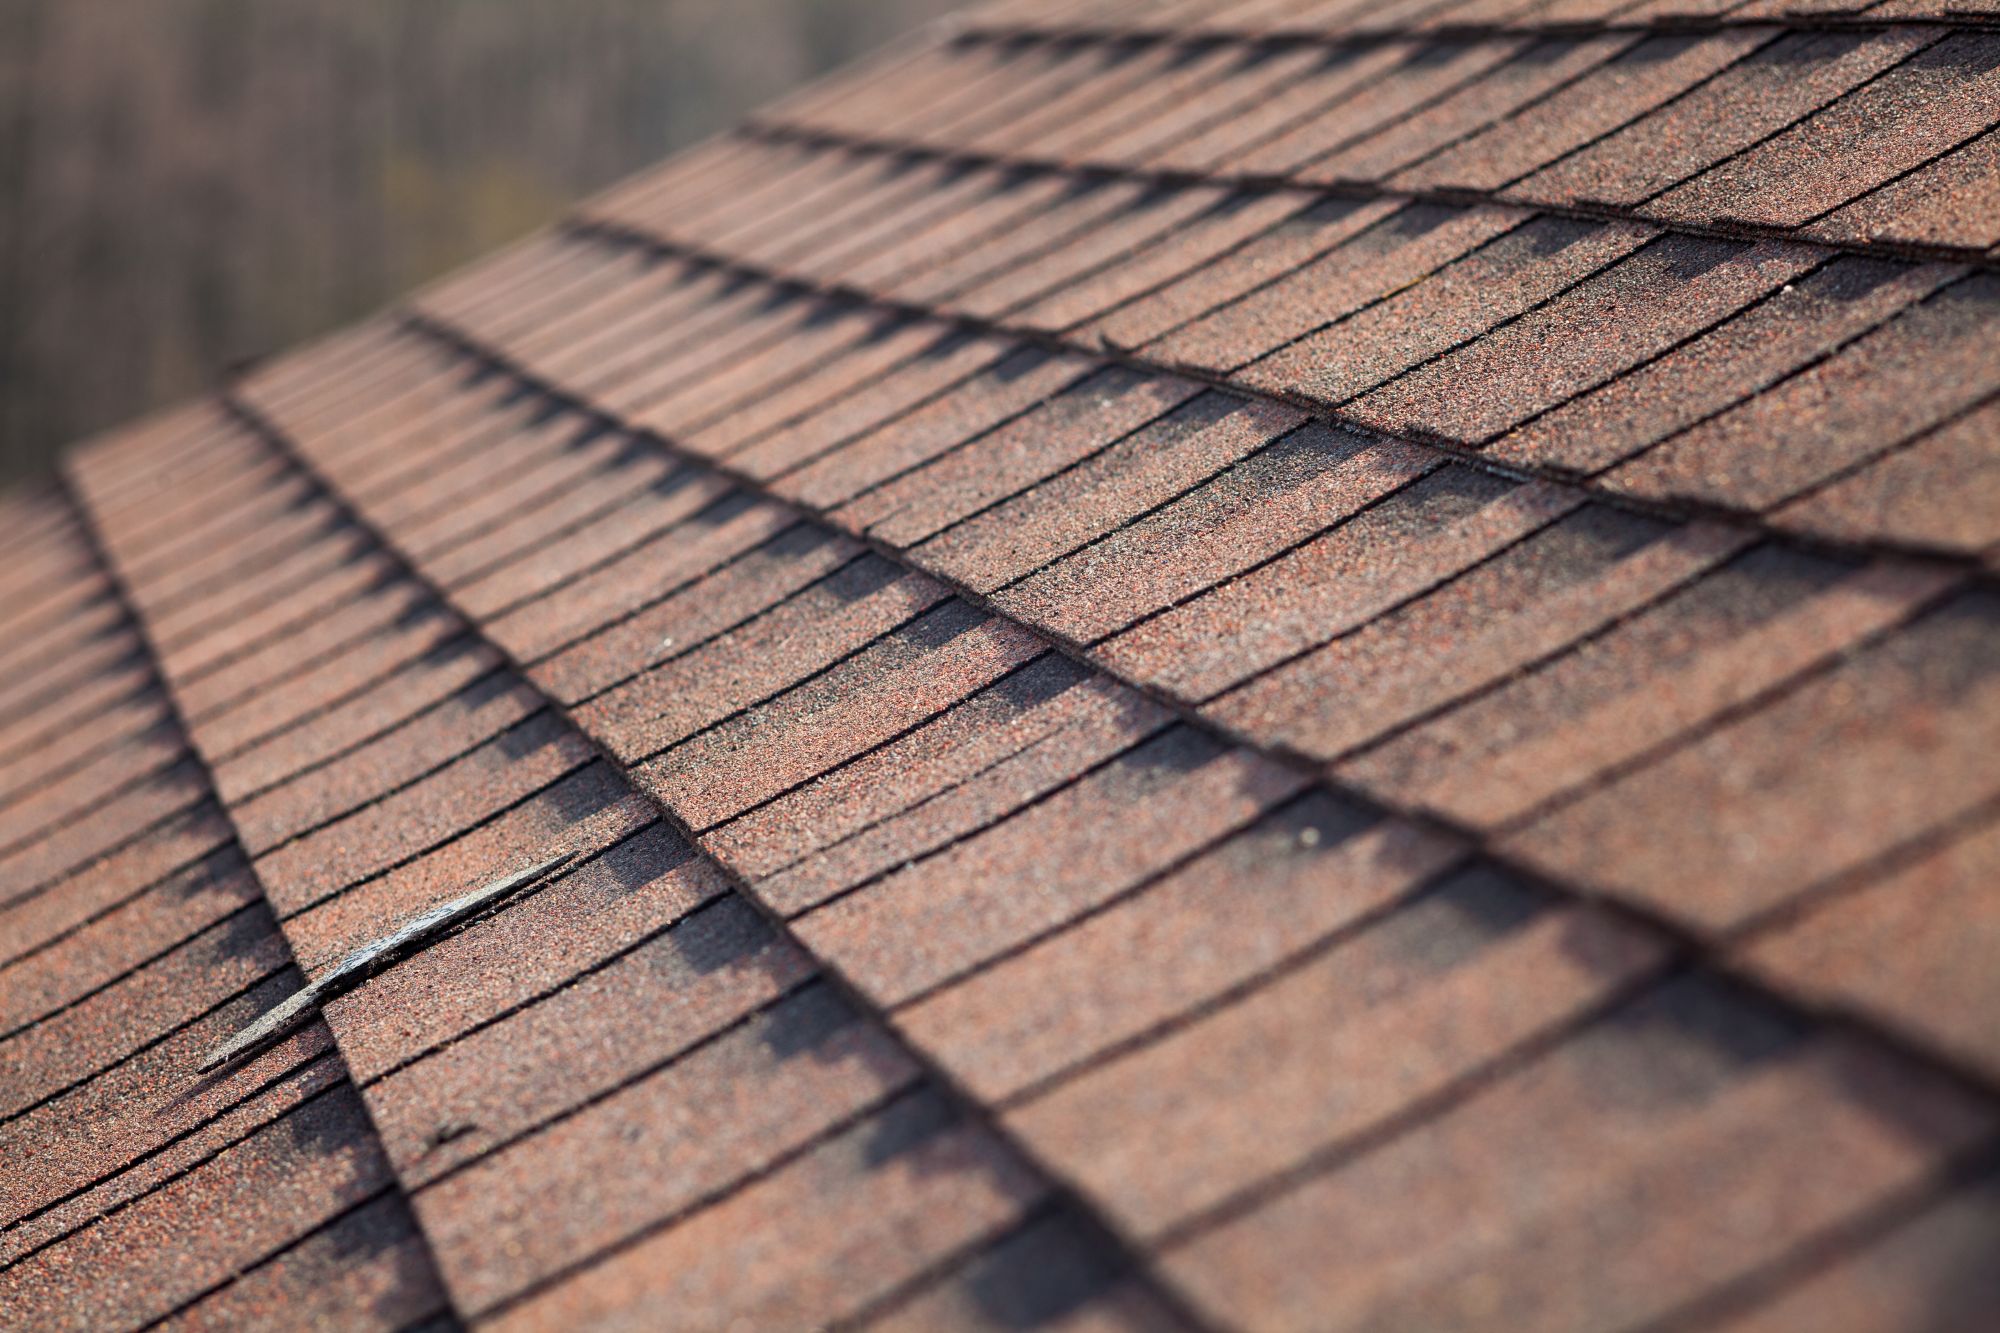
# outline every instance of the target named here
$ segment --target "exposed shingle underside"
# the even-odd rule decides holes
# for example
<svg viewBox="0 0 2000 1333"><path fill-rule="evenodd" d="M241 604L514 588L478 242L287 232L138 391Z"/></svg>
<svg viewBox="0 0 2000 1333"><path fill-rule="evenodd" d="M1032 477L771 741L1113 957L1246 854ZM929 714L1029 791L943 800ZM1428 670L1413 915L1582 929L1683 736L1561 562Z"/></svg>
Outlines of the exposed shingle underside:
<svg viewBox="0 0 2000 1333"><path fill-rule="evenodd" d="M1885 5L1167 3L1000 4L804 94L582 209L570 223L199 403L79 449L66 493L8 500L0 739L0 987L7 1175L0 1300L38 1326L313 1317L348 1323L1202 1327L1912 1327L1974 1322L1995 1305L2000 817L2000 353L2000 34L1975 13ZM192 1058L297 981L433 903L561 849L582 854L557 880L330 1004L319 1023L242 1068L194 1085Z"/></svg>

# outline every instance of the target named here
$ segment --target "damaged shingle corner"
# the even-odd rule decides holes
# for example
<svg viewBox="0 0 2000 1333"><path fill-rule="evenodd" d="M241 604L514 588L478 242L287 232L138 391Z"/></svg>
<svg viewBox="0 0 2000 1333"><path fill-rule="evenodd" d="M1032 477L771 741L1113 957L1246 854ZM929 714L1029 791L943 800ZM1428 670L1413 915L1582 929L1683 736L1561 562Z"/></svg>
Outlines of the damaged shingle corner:
<svg viewBox="0 0 2000 1333"><path fill-rule="evenodd" d="M207 1054L196 1067L202 1074L262 1047L284 1035L317 1013L322 1003L355 986L385 966L419 950L455 926L576 859L576 852L566 852L521 870L418 914L390 933L352 951L320 977L277 1004Z"/></svg>

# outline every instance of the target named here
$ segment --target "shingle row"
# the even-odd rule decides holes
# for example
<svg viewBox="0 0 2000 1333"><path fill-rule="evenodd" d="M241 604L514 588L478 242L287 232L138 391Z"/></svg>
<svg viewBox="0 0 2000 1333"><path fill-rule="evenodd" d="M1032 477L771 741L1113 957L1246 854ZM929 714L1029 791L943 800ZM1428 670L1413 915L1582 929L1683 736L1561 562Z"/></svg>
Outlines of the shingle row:
<svg viewBox="0 0 2000 1333"><path fill-rule="evenodd" d="M920 1281L950 1284L937 1266L1028 1225L1075 1231L1036 1173L934 1091L897 1041L816 976L811 959L763 920L454 608L506 604L497 587L539 588L538 553L503 553L459 573L442 599L297 465L241 425L210 444L115 440L82 453L72 467L141 614L191 614L208 598L243 609L236 624L159 652L164 674L200 747L227 777L226 810L249 851L249 871L307 975L429 905L559 849L582 857L551 884L329 1003L325 1020L367 1112L361 1126L378 1175L407 1193L414 1229L456 1311L475 1322L558 1324L578 1299L640 1312L670 1298L697 1323L858 1315ZM773 1208L807 1220L767 1279L664 1292L652 1253L707 1244L743 1208ZM571 522L575 559L674 525L697 529L708 505L660 486L660 515L584 514ZM441 526L432 561L498 536L500 524L464 521L462 505L426 505L403 488L410 523ZM887 1250L815 1214L821 1191L866 1194L878 1232L910 1239ZM363 545L370 578L292 581L311 544ZM209 467L250 452L267 479L228 505L201 505ZM364 412L370 432L393 425L398 411L450 411L468 386L457 382ZM186 562L233 559L252 572L206 592L189 589ZM1131 1301L1112 1254L1084 1300ZM325 385L301 384L278 402L323 421ZM327 511L334 521L276 536L274 512ZM371 350L340 342L319 355L366 374ZM507 405L485 398L457 421L476 432ZM164 508L190 512L172 534L143 517ZM280 600L294 614L279 624L258 610ZM391 470L409 459L356 449Z"/></svg>
<svg viewBox="0 0 2000 1333"><path fill-rule="evenodd" d="M19 867L57 867L47 878L10 878L0 919L0 1155L10 1164L0 1185L0 1302L10 1323L36 1328L191 1327L342 1317L351 1327L402 1328L443 1310L442 1290L343 1066L317 1022L238 1067L204 1080L191 1077L198 1057L296 984L289 953L230 829L186 755L179 726L117 592L104 579L88 534L66 502L51 496L14 520L3 630L24 659L62 668L24 691L3 744L9 783L0 810ZM218 429L213 413L193 412L154 425L165 449Z"/></svg>
<svg viewBox="0 0 2000 1333"><path fill-rule="evenodd" d="M1910 19L1963 23L1992 18L1991 5L1979 0L1647 0L1323 0L1071 0L996 0L969 13L958 31L1001 38L1091 35L1150 38L1300 41L1339 39L1357 34L1456 29L1516 29L1714 25L1792 20L1833 26Z"/></svg>
<svg viewBox="0 0 2000 1333"><path fill-rule="evenodd" d="M1670 225L1761 230L1859 247L1880 241L1980 252L1994 245L1989 133L2000 120L1994 75L2000 36L1931 25L1824 30L1755 25L1700 32L1617 32L1360 39L1323 49L1101 42L941 43L904 76L763 121L765 169L750 174L734 161L735 189L692 201L683 192L605 201L595 215L644 225L670 219L676 236L730 253L796 248L802 221L822 232L904 208L936 213L978 185L952 179L973 163L1107 174L1137 190L1157 174L1450 196L1469 193L1531 205L1618 211ZM1037 211L1063 184L1046 176L1015 187L1006 204L1050 227Z"/></svg>
<svg viewBox="0 0 2000 1333"><path fill-rule="evenodd" d="M1094 350L1300 402L1343 423L1485 454L1506 466L1578 478L1651 505L1728 509L1832 541L1984 555L1998 542L1983 421L2000 381L1990 349L2000 302L1989 276L1957 266L1844 255L1810 244L1665 234L1645 222L1581 220L1504 204L1452 204L1162 188L1099 211L1097 197L1120 186L1049 175L1068 195L1048 198L995 169L990 189L935 225L886 224L845 259L823 250L793 264L767 246L698 242L748 269L713 268L698 258L658 257L644 298L628 286L604 303L563 281L584 242L546 242L565 259L528 280L512 327L435 301L426 309L583 400L762 478L797 471L796 496L824 507L921 459L915 448L823 458L833 431L853 433L862 422L809 412L863 377L883 378L939 414L1027 400L1090 366ZM707 337L702 357L664 366L643 356L682 310ZM763 272L860 291L905 312L748 275ZM995 368L991 392L935 395L980 362ZM1061 338L1071 355L1016 348L1001 331ZM601 247L598 275L632 262L618 247ZM667 228L670 244L703 230L699 217Z"/></svg>
<svg viewBox="0 0 2000 1333"><path fill-rule="evenodd" d="M1207 1314L1252 1326L1281 1326L1346 1280L1317 1254L1279 1282L1253 1281L1239 1254L1325 1196L1349 1159L1441 1181L1490 1104L1498 1127L1570 1117L1631 1153L1519 1225L1494 1205L1492 1247L1473 1256L1405 1239L1410 1265L1349 1322L1406 1323L1524 1266L1613 1264L1585 1317L1654 1315L1749 1272L1933 1168L1940 1145L1983 1141L1981 1112L1864 1040L1869 1081L1962 1108L1966 1137L1916 1141L1865 1115L1839 1205L1693 1256L1695 1286L1644 1277L1656 1251L1593 1250L1582 1220L1612 1191L1670 1170L1654 1141L1733 1173L1741 1128L1769 1110L1769 1133L1849 1122L1783 1100L1845 1097L1849 1042L1700 972L1675 981L1661 936L1476 860L1455 840L1310 787L1299 770L1174 716L1117 678L1141 679L1268 748L1310 751L1298 727L1262 731L1225 715L1240 700L1281 694L1324 708L1370 681L1384 702L1339 719L1366 729L1321 759L1338 784L1419 808L1423 754L1454 724L1493 745L1468 714L1517 677L1558 726L1600 700L1605 740L1515 807L1454 815L1474 827L1544 829L1538 807L1581 808L1621 767L1647 764L1809 682L1841 653L1891 634L1948 593L1949 573L1824 562L1725 529L1646 520L1461 468L1419 448L1340 435L1284 408L995 340L965 357L946 329L884 375L863 325L802 358L791 344L841 320L840 306L686 270L668 319L602 292L589 266L544 274L523 263L439 292L431 306L495 334L493 350L582 400L580 435L629 419L680 443L673 412L649 412L636 378L687 395L699 436L781 393L795 413L746 438L730 461L780 449L713 505L769 516L769 531L718 544L697 513L656 532L643 514L667 502L636 485L622 510L533 555L541 591L479 627L495 636L552 621L565 630L519 650L527 670L845 980L1063 1174ZM265 380L243 390L349 497L370 494L378 468L459 456L430 387L479 379L430 338L385 335L379 373L327 387L360 403L402 398L416 409L399 430L363 440L282 412ZM1690 662L1778 627L1804 586L1854 610L1810 629L1750 683L1726 678L1681 697L1639 675L1668 644ZM1143 658L1149 627L1198 613L1290 560L1269 582L1280 598ZM1099 628L1059 634L1112 669L1102 675L1020 630L1054 623L1007 598L1040 580ZM1629 1108L1580 1097L1626 1062L1712 1069L1693 1090L1642 1088ZM551 327L597 328L637 369L598 371ZM492 532L536 532L554 499L492 513ZM1653 1224L1704 1234L1704 1202L1693 1197ZM1747 1108L1708 1119L1682 1102L1723 1088ZM1771 1046L1738 1052L1720 1034L1768 1022ZM1470 646L1461 619L1483 607L1507 613ZM1856 829L1878 849L1935 824ZM424 523L381 527L404 550L428 544ZM1817 762L1785 732L1774 748L1809 773ZM1694 927L1704 903L1647 904ZM1514 791L1466 776L1472 804ZM635 433L634 452L697 466ZM1601 644L1649 614L1646 639ZM1208 689L1178 683L1193 668L1220 672ZM1247 662L1253 625L1276 656ZM1536 1284L1506 1296L1535 1318ZM841 384L845 355L872 368Z"/></svg>
<svg viewBox="0 0 2000 1333"><path fill-rule="evenodd" d="M1093 654L1121 677L1171 693L1242 735L1308 757L1383 798L1511 835L1524 857L1696 923L1724 928L1782 905L1990 797L1983 780L1903 814L1857 806L1847 850L1717 835L1713 905L1689 902L1677 879L1646 869L1643 838L1626 859L1606 857L1593 809L1619 828L1656 829L1664 872L1683 835L1631 811L1623 794L1592 788L1811 677L1945 597L1955 576L1883 558L1871 566L1785 551L1737 529L1646 519L1591 505L1564 488L1479 474L1413 447L1340 436L1290 411L1037 349L993 350L991 366L940 388L928 358L843 390L836 358L817 379L827 401L722 461L850 533L906 550L912 563ZM1808 819L1844 774L1867 801L1866 766L1824 765L1812 730L1773 722L1743 718L1701 753L1720 761L1730 736L1768 752L1762 783L1740 801L1725 767L1695 785L1755 827ZM1975 720L1986 706L1961 683L1926 686L1889 663L1924 650L1888 646L1813 692L1859 690L1891 748L1915 717L1948 705ZM614 379L578 386L496 322L494 350L606 412L631 413L685 448L699 446ZM1923 621L1911 641L1955 644L1976 676L1990 614L1978 593ZM635 710L661 692L638 682L583 706L636 759L649 753ZM1921 761L1969 776L1979 767L1974 727L1963 750L1920 744ZM1835 274L1864 301L1925 270ZM1683 802L1711 761L1684 755L1657 788ZM1951 411L1909 393L1831 409ZM561 303L560 286L513 289L524 313ZM654 374L672 373L674 335L644 343ZM1822 271L1794 288L1817 297L1842 290ZM920 377L932 396L912 404L899 379ZM1575 803L1574 812L1522 830L1523 819ZM765 444L791 454L805 444L818 452L787 467ZM829 442L814 424L823 415L846 433Z"/></svg>

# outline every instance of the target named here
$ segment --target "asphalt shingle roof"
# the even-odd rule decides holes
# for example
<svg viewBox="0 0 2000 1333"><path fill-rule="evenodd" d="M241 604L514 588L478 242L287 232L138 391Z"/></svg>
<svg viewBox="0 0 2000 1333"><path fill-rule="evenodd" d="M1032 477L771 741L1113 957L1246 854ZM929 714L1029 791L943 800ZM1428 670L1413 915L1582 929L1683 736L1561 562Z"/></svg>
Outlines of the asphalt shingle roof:
<svg viewBox="0 0 2000 1333"><path fill-rule="evenodd" d="M801 93L397 309L71 454L62 490L6 497L0 537L0 1158L0 1310L29 1327L206 1324L1172 1328L1975 1328L1997 1304L2000 641L1995 232L2000 36L1969 7L1759 4L1006 2ZM308 976L436 903L563 850L579 855L549 882L356 988L270 1051L198 1080L198 1056Z"/></svg>

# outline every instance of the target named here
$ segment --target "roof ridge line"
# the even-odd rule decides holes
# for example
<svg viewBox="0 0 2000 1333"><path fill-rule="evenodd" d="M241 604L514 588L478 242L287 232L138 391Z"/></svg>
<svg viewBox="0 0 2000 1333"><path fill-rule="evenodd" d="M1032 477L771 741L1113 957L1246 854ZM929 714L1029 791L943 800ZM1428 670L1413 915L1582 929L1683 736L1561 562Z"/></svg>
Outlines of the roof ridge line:
<svg viewBox="0 0 2000 1333"><path fill-rule="evenodd" d="M1121 1259L1135 1281L1141 1282L1190 1329L1203 1330L1213 1327L1156 1270L1144 1250L1113 1228L1108 1218L943 1067L894 1027L887 1010L873 1002L834 965L799 937L791 924L753 891L749 881L703 845L700 836L678 812L633 778L633 770L538 682L514 653L488 636L484 624L459 605L313 461L291 436L231 384L218 391L219 398L231 418L285 456L420 586L470 627L471 632L498 654L502 662L591 748L594 762L604 762L688 844L691 854L705 862L726 886L814 965L817 975L898 1047L925 1081L943 1093L969 1121L991 1135L1045 1182L1049 1204L1063 1211ZM717 1198L734 1194L745 1181L739 1180ZM592 1255L591 1265L617 1250ZM696 466L714 472L704 460L691 459ZM527 377L513 376L519 383L533 384Z"/></svg>
<svg viewBox="0 0 2000 1333"><path fill-rule="evenodd" d="M814 283L627 226L590 219L572 219L565 229L583 238L647 248L777 286L802 287L825 299L849 301L912 319L924 319L975 334L1003 337L1051 350L1093 357L1106 364L1194 382L1244 399L1285 407L1368 442L1398 442L1511 481L1541 483L1632 513L1679 522L1706 521L1749 530L1760 538L1794 549L1856 557L1884 557L1920 561L1955 570L1978 582L2000 581L2000 572L1975 555L1883 541L1845 540L1774 525L1754 512L1687 500L1655 501L1598 485L1556 469L1501 463L1479 450L1411 432L1391 432L1350 420L1333 407L1304 397L1257 388L1216 372L1153 360L1107 340L1089 343L997 321L886 299L855 287ZM401 315L406 327L434 334L496 364L546 394L607 419L617 419L600 404L582 399L564 386L548 382L498 354L449 321L418 308L405 308ZM683 456L735 476L726 463L689 453ZM1914 440L1853 465L1878 461L1933 433L1928 429Z"/></svg>
<svg viewBox="0 0 2000 1333"><path fill-rule="evenodd" d="M1968 1063L1867 1017L1780 991L1753 970L1737 965L1723 952L1740 938L1729 932L1711 940L1661 914L1612 895L1573 885L1500 852L1482 832L1426 811L1406 809L1344 783L1304 756L1244 735L1201 712L1195 704L1127 676L1085 655L1084 648L1023 620L947 572L920 565L906 549L843 527L831 516L774 493L759 480L685 450L652 430L637 431L680 459L716 472L769 502L801 514L863 544L905 568L939 581L968 603L1043 642L1081 666L1165 707L1177 721L1302 775L1308 784L1360 808L1393 817L1460 843L1471 854L1570 901L1589 903L1657 934L1688 965L1707 969L1780 1005L1838 1027L1865 1033L1868 1039L1924 1065L1987 1099L2000 1093L2000 1085ZM443 322L410 311L406 325L562 402L575 403L575 398ZM1907 611L1904 622L1931 608L1938 599L1964 584L1962 580ZM1815 672L1807 670L1773 688L1774 697ZM587 410L606 415L600 404L581 404Z"/></svg>
<svg viewBox="0 0 2000 1333"><path fill-rule="evenodd" d="M1315 182L1273 173L1212 173L1090 160L1068 161L931 144L903 138L863 136L751 116L736 131L760 142L827 147L978 168L1131 181L1160 189L1216 188L1241 193L1301 192L1324 198L1401 201L1416 204L1509 207L1582 221L1640 223L1674 234L1743 241L1777 241L1865 258L1958 262L1985 269L2000 268L2000 251L1889 242L1860 243L1801 236L1794 230L1746 222L1703 223L1655 217L1634 209L1505 197L1500 192L1456 189L1394 189L1362 182ZM557 229L584 225L617 229L630 225L594 213L588 203ZM678 248L686 243L655 235L659 242ZM1963 147L1968 140L1947 147L1940 157ZM1901 174L1907 175L1927 164L1920 163Z"/></svg>

